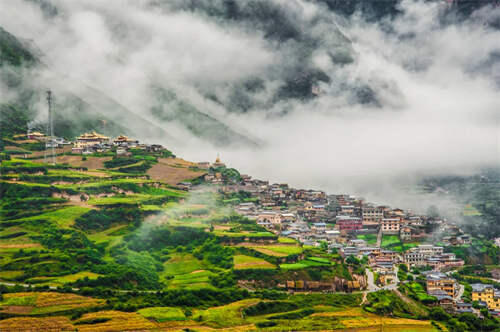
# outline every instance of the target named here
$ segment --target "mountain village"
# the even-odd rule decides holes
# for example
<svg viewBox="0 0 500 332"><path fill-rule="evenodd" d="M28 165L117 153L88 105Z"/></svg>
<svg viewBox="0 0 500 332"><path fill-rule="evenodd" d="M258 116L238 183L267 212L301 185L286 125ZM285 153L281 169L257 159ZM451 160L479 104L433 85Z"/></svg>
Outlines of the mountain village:
<svg viewBox="0 0 500 332"><path fill-rule="evenodd" d="M279 184L253 178L249 175L229 176L225 175L226 166L218 156L215 162L196 162L196 169L204 173L196 182L179 182L176 187L188 191L210 190L222 194L225 203L234 207L235 212L252 220L258 225L279 236L294 239L305 246L323 247L330 252L336 252L344 258L353 257L367 262L366 276L349 283L346 288L350 291L362 290L369 292L385 289L396 290L399 284L407 282L401 279L400 268L403 264L408 272L412 268L422 269L426 284L427 294L438 299L439 305L448 311L457 313L470 312L479 315L479 311L461 300L465 288L450 275L464 265L464 261L444 249L451 246L471 244L471 238L461 230L457 224L443 218L420 215L408 210L370 203L363 199L346 194L328 194L323 191L291 188L286 182ZM50 139L42 133L29 130L26 136L28 140L41 142L47 149L54 148L63 149L66 153L86 155L112 152L118 156L130 156L129 149L140 149L152 152L162 151L164 147L157 144L143 144L122 134L114 139L94 132L82 134L73 142L58 138ZM472 284L472 299L496 315L500 315L500 291L488 284ZM290 291L326 291L332 286L313 281L291 280L277 286ZM398 250L383 249L383 237L394 239L403 244ZM269 240L261 239L263 243Z"/></svg>

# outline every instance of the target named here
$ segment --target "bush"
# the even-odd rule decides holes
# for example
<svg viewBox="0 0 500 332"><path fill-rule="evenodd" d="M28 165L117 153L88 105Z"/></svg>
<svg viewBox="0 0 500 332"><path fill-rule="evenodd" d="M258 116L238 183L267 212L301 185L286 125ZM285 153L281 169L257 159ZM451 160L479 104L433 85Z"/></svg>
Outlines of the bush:
<svg viewBox="0 0 500 332"><path fill-rule="evenodd" d="M126 222L133 223L138 226L142 217L141 211L137 208L126 208L122 207L120 208L112 208L97 210L92 210L75 219L75 226L83 230L101 230L109 228L113 222Z"/></svg>
<svg viewBox="0 0 500 332"><path fill-rule="evenodd" d="M260 322L256 323L256 326L260 328L271 327L276 326L277 324L277 322L269 321L262 321L264 322Z"/></svg>
<svg viewBox="0 0 500 332"><path fill-rule="evenodd" d="M249 316L255 316L275 313L291 311L299 309L299 306L295 303L283 301L275 301L271 302L260 302L256 304L246 308L243 311L244 315Z"/></svg>
<svg viewBox="0 0 500 332"><path fill-rule="evenodd" d="M222 246L216 242L216 239L212 238L208 238L200 247L193 251L193 255L200 260L205 259L210 263L219 267L224 268L233 268L233 257L234 249L227 247Z"/></svg>
<svg viewBox="0 0 500 332"><path fill-rule="evenodd" d="M106 322L112 319L110 318L100 317L102 318L97 318L82 320L75 323L73 324L77 325L90 324L97 324Z"/></svg>
<svg viewBox="0 0 500 332"><path fill-rule="evenodd" d="M203 230L190 227L180 227L150 226L150 228L146 228L146 224L143 224L143 230L140 234L136 234L126 237L129 248L136 251L151 250L159 250L169 246L175 247L188 245L195 246L204 242L209 236L213 236ZM200 256L204 256L201 252Z"/></svg>
<svg viewBox="0 0 500 332"><path fill-rule="evenodd" d="M452 317L447 313L446 313L442 307L435 307L431 309L429 313L430 318L439 321L447 321Z"/></svg>

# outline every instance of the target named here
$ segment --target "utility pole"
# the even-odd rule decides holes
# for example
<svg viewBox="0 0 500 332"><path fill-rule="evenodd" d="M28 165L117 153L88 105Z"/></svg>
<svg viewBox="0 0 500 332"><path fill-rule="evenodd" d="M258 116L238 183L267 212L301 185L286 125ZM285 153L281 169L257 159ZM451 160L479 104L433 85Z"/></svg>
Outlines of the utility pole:
<svg viewBox="0 0 500 332"><path fill-rule="evenodd" d="M47 93L48 112L47 133L47 137L44 158L45 163L49 162L54 165L56 164L55 150L54 147L55 142L54 135L53 121L52 108L52 94L51 90L48 90ZM50 148L50 156L48 150Z"/></svg>

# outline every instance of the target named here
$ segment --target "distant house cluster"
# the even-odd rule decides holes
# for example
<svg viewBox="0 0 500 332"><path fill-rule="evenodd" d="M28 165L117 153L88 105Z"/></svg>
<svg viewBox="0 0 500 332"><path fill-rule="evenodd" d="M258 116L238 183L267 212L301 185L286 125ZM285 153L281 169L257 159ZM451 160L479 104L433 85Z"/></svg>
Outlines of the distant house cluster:
<svg viewBox="0 0 500 332"><path fill-rule="evenodd" d="M417 214L412 211L367 202L362 198L344 194L329 195L322 190L298 189L294 188L285 183L272 183L243 174L237 179L226 179L220 168L225 166L218 157L214 163L200 162L197 167L208 171L204 178L206 183L216 186L217 190L225 197L230 197L236 212L253 220L260 226L277 235L294 239L305 245L315 246L326 245L329 250L336 251L345 258L353 256L359 259L366 259L373 272L377 273L379 286L390 285L394 286L397 282L397 267L401 264L417 268L424 267L434 273L429 280L430 289L444 307L451 296L451 303L456 310L457 302L462 311L468 309L453 298L457 291L456 282L449 283L438 279L431 281L443 271L448 271L463 266L465 261L445 251L443 246L465 244L470 242L470 238L456 225L446 220ZM397 237L401 243L412 243L406 251L387 250L381 247L381 240L383 236ZM443 245L423 244L415 244L429 241L433 230L447 235L441 238ZM292 289L302 289L302 286L295 285ZM368 244L367 237L372 239Z"/></svg>
<svg viewBox="0 0 500 332"><path fill-rule="evenodd" d="M63 138L59 137L49 137L42 133L28 129L28 131L26 137L30 140L35 140L44 143L46 148L58 148L73 144L69 141L67 141Z"/></svg>
<svg viewBox="0 0 500 332"><path fill-rule="evenodd" d="M145 150L149 152L158 152L164 149L163 146L156 144L141 144L137 139L131 139L124 135L121 135L112 140L113 139L95 132L90 133L85 133L76 138L72 150L73 153L86 154L108 152L112 150L116 152L116 155L121 156L130 155L129 149L138 149Z"/></svg>
<svg viewBox="0 0 500 332"><path fill-rule="evenodd" d="M447 268L456 268L460 267L464 265L464 261L460 259L457 259L455 254L451 253L443 253L444 248L440 246L436 246L428 244L423 244L416 247L410 249L404 253L404 262L411 266L430 266L437 270L441 270Z"/></svg>
<svg viewBox="0 0 500 332"><path fill-rule="evenodd" d="M94 131L88 133L84 133L79 136L73 141L68 141L63 138L57 137L49 137L42 133L29 129L27 135L27 139L35 140L45 143L46 148L62 148L65 146L71 146L71 153L77 154L88 155L95 153L115 152L119 156L125 156L130 155L129 149L141 149L150 152L159 152L165 149L163 146L158 144L145 144L141 143L136 139L132 139L124 135L121 135L113 139L107 136L98 133Z"/></svg>

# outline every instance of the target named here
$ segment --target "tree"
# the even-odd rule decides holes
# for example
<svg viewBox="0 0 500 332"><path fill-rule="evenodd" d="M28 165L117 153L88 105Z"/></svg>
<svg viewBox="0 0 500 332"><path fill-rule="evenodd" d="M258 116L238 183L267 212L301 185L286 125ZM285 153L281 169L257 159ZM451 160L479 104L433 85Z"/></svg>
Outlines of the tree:
<svg viewBox="0 0 500 332"><path fill-rule="evenodd" d="M433 307L429 312L429 317L432 319L440 321L447 321L452 317L447 313L446 313L444 309L441 307Z"/></svg>
<svg viewBox="0 0 500 332"><path fill-rule="evenodd" d="M348 264L354 265L358 265L360 264L359 260L355 257L351 255L352 256L347 257L346 262Z"/></svg>
<svg viewBox="0 0 500 332"><path fill-rule="evenodd" d="M322 241L320 245L320 249L326 252L328 249L328 243L326 241Z"/></svg>

